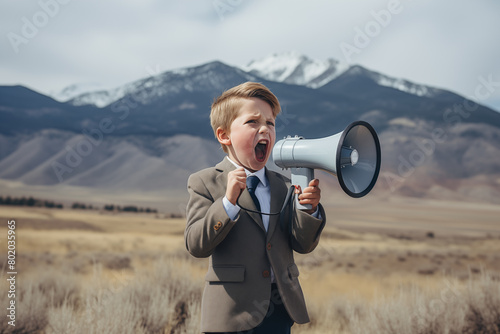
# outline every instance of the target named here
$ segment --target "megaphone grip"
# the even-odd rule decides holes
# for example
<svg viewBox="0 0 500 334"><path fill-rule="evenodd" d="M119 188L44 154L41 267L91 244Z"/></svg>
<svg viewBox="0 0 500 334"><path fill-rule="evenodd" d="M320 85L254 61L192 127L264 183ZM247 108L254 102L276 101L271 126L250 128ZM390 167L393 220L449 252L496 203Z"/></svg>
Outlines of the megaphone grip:
<svg viewBox="0 0 500 334"><path fill-rule="evenodd" d="M300 186L302 190L309 186L310 181L314 179L314 169L308 168L291 168L291 183L295 186ZM299 203L298 196L296 196L296 208L302 210L311 210L312 208L311 204L302 205Z"/></svg>

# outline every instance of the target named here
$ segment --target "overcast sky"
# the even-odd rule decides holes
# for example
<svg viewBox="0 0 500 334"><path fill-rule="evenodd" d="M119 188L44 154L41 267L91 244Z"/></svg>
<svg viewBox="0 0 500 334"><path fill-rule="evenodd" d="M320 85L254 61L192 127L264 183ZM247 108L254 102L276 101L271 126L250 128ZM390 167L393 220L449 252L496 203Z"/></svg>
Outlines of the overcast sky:
<svg viewBox="0 0 500 334"><path fill-rule="evenodd" d="M0 85L22 84L43 93L55 92L73 83L98 83L110 88L159 72L219 60L231 65L242 66L251 61L276 52L295 51L316 59L334 58L344 62L361 65L387 75L405 78L412 81L448 89L500 110L500 1L496 0L372 0L368 1L338 0L299 1L271 0L105 0L47 0L33 1L3 0L0 4L0 32L2 36L0 47Z"/></svg>

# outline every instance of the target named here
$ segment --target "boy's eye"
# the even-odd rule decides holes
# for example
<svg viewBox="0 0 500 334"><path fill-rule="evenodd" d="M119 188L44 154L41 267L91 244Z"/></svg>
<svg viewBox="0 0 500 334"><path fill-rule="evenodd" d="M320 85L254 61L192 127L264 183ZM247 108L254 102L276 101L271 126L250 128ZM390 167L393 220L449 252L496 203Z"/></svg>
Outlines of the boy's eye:
<svg viewBox="0 0 500 334"><path fill-rule="evenodd" d="M249 120L245 123L249 124L247 123L256 123L256 121L254 120Z"/></svg>
<svg viewBox="0 0 500 334"><path fill-rule="evenodd" d="M268 120L267 124L274 127L275 125L273 122L269 121Z"/></svg>

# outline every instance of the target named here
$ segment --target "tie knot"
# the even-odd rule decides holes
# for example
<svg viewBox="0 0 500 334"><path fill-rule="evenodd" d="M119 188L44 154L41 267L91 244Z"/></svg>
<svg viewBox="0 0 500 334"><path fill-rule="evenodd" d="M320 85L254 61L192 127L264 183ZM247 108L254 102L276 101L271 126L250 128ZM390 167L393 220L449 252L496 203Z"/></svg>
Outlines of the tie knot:
<svg viewBox="0 0 500 334"><path fill-rule="evenodd" d="M246 181L248 189L254 191L259 183L260 181L258 177L254 175L247 177L247 179Z"/></svg>

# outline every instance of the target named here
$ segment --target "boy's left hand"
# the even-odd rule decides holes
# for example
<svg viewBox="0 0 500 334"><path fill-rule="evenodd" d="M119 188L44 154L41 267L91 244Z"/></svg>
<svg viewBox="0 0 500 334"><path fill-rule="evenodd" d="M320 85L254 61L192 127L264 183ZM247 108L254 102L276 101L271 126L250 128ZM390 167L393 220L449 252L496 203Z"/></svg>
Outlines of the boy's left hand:
<svg viewBox="0 0 500 334"><path fill-rule="evenodd" d="M312 204L312 208L309 210L303 210L308 213L311 214L315 212L320 201L321 193L319 186L319 179L314 179L310 181L309 185L302 192L300 186L296 187L295 193L300 195L298 197L300 205Z"/></svg>

